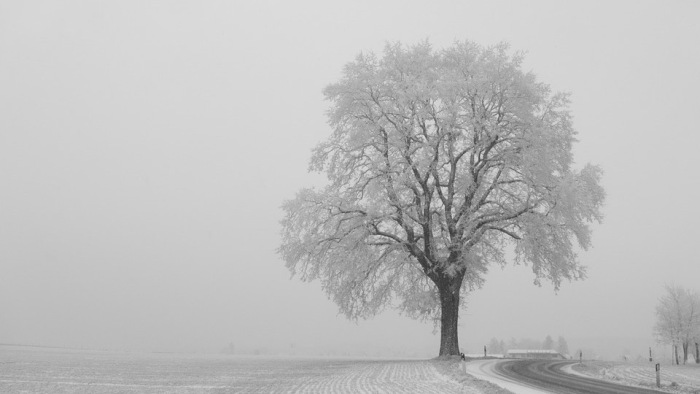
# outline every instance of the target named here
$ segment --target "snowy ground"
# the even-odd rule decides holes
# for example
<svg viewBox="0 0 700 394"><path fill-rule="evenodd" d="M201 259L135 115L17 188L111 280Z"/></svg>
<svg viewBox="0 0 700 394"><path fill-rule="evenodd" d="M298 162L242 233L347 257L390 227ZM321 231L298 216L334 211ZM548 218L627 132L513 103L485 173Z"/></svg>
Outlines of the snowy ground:
<svg viewBox="0 0 700 394"><path fill-rule="evenodd" d="M152 354L103 352L7 346L0 346L0 392L25 393L328 393L447 393L498 394L506 392L487 383L466 375L458 361L423 361L401 360L397 361L242 357L219 355Z"/></svg>
<svg viewBox="0 0 700 394"><path fill-rule="evenodd" d="M573 371L589 376L601 379L615 381L629 385L650 388L656 388L655 368L653 363L622 363L600 362L584 362L583 366L577 364L572 367ZM661 365L661 390L670 393L700 393L700 365L692 364L675 366L671 365Z"/></svg>

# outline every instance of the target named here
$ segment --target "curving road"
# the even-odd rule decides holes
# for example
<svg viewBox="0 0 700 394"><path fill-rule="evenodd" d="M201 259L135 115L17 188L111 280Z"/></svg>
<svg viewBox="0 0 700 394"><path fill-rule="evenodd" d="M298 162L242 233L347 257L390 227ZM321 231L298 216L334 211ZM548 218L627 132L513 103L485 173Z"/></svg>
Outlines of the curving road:
<svg viewBox="0 0 700 394"><path fill-rule="evenodd" d="M516 393L547 393L570 394L631 394L662 393L658 391L621 385L565 372L561 369L576 363L572 361L524 360L490 360L478 362L474 361L467 363L467 372L478 377L499 385Z"/></svg>

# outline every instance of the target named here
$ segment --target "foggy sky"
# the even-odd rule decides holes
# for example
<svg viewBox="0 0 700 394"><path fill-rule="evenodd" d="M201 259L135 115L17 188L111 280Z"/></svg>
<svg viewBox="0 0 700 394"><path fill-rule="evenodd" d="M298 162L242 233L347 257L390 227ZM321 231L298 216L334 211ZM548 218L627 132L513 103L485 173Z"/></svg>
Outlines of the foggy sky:
<svg viewBox="0 0 700 394"><path fill-rule="evenodd" d="M437 355L439 339L430 323L417 322L389 311L369 321L348 322L316 284L292 279L278 254L280 205L300 188L322 183L322 176L306 173L311 149L329 134L321 90L338 79L343 66L362 51L380 52L386 42L416 43L427 38L438 49L465 38L486 45L507 41L514 50L527 50L525 66L555 90L572 92L572 113L580 142L573 147L578 168L589 162L602 166L607 194L604 224L594 226L592 249L579 255L588 268L588 280L564 284L557 295L549 283L537 288L528 267L493 267L483 288L472 293L460 317L460 347L476 351L492 337L572 338L625 337L651 341L655 305L667 282L700 290L697 234L700 194L697 114L700 86L699 3L689 1L651 2L475 2L361 1L347 2L19 1L0 3L0 343L136 350L217 351L232 341L237 346L296 346L379 345L428 349L428 355Z"/></svg>

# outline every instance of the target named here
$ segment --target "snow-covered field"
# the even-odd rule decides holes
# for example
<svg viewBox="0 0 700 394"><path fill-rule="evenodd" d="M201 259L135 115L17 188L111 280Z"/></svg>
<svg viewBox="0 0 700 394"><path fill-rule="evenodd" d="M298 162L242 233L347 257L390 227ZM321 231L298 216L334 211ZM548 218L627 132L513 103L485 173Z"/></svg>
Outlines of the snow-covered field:
<svg viewBox="0 0 700 394"><path fill-rule="evenodd" d="M9 346L0 346L0 393L346 393L497 393L489 385L461 374L457 361L422 361L402 360L398 361L248 357L241 356L125 353Z"/></svg>
<svg viewBox="0 0 700 394"><path fill-rule="evenodd" d="M656 375L654 363L623 363L601 362L589 362L582 365L574 365L573 370L583 374L601 379L615 381L635 386L639 386L649 388L655 388L656 380ZM661 366L661 390L672 393L700 393L700 365L692 364L675 366L666 364Z"/></svg>

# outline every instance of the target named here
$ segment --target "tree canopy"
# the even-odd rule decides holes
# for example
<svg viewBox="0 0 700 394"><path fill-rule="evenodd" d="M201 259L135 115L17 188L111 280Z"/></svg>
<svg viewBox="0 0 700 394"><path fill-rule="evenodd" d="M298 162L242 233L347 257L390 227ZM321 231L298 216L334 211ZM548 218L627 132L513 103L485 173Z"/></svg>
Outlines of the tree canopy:
<svg viewBox="0 0 700 394"><path fill-rule="evenodd" d="M599 183L602 170L590 164L577 171L573 166L572 148L575 138L567 94L552 93L548 85L537 81L534 74L522 71L522 53L511 54L506 43L487 48L465 40L443 50L436 50L427 42L408 47L398 43L387 45L381 58L372 53L359 55L344 67L342 79L323 90L331 105L327 115L333 133L314 149L310 165L312 171L325 172L329 183L322 189L304 189L283 205L282 244L279 250L291 272L306 280L320 280L325 290L349 318L369 317L390 303L412 317L440 320L441 312L444 329L446 303L458 305L460 296L481 284L490 264L506 265L506 248L512 244L516 263L530 264L537 284L549 279L557 289L563 280L584 278L586 269L577 260L576 244L585 249L590 245L590 222L600 220L604 192Z"/></svg>

